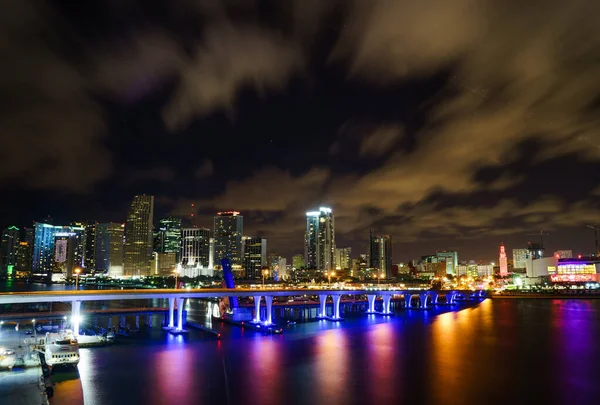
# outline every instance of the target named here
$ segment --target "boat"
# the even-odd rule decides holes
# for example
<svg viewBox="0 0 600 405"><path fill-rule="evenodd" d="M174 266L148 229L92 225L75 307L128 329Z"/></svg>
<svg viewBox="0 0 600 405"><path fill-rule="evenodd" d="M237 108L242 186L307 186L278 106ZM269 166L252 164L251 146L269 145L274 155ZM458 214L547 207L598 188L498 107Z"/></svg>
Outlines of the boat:
<svg viewBox="0 0 600 405"><path fill-rule="evenodd" d="M46 333L44 348L45 361L51 369L56 366L68 366L77 367L80 359L79 352L79 345L77 340L71 330L67 330L57 333Z"/></svg>

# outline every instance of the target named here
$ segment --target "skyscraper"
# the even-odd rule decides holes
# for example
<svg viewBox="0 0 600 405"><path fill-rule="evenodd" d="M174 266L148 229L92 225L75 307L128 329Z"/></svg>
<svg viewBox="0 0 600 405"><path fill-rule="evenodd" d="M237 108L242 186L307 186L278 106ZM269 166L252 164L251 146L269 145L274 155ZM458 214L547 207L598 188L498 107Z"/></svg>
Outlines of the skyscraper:
<svg viewBox="0 0 600 405"><path fill-rule="evenodd" d="M215 250L214 257L215 265L221 266L221 259L226 258L230 259L232 266L236 266L241 267L242 263L242 247L243 225L243 218L238 211L229 211L227 212L219 212L214 218L214 228Z"/></svg>
<svg viewBox="0 0 600 405"><path fill-rule="evenodd" d="M153 238L152 232L153 230L154 196L139 195L134 197L129 211L125 228L124 269L124 276L145 276L150 274L150 262L152 258Z"/></svg>
<svg viewBox="0 0 600 405"><path fill-rule="evenodd" d="M209 268L210 242L210 230L206 228L185 228L182 230L181 251L180 253L182 266Z"/></svg>
<svg viewBox="0 0 600 405"><path fill-rule="evenodd" d="M84 265L85 269L89 272L95 270L96 261L95 256L96 231L97 223L96 221L87 221L85 225L84 250Z"/></svg>
<svg viewBox="0 0 600 405"><path fill-rule="evenodd" d="M84 238L85 228L78 226L56 226L45 223L40 223L36 222L34 226L35 230L32 265L33 272L48 275L56 270L57 272L61 273L64 266L60 265L57 268L57 263L63 263L55 261L57 257L56 242L57 239L66 238L66 242L60 242L60 249L65 248L65 243L70 244L67 248L71 249L73 260L71 265L79 267L83 265L84 251ZM71 242L67 239L72 236ZM64 258L60 255L59 259Z"/></svg>
<svg viewBox="0 0 600 405"><path fill-rule="evenodd" d="M503 243L502 243L500 247L499 261L500 273L500 277L504 277L508 275L508 268L507 257Z"/></svg>
<svg viewBox="0 0 600 405"><path fill-rule="evenodd" d="M305 236L305 260L306 266L310 269L316 269L320 271L329 271L335 269L335 234L334 217L331 209L326 207L320 207L318 211L306 212L307 226Z"/></svg>
<svg viewBox="0 0 600 405"><path fill-rule="evenodd" d="M12 277L16 269L15 269L17 261L18 248L20 240L20 230L15 226L10 226L2 231L0 246L0 278Z"/></svg>
<svg viewBox="0 0 600 405"><path fill-rule="evenodd" d="M96 264L96 270L115 278L123 276L124 256L124 225L117 223L101 223L96 226L95 256Z"/></svg>
<svg viewBox="0 0 600 405"><path fill-rule="evenodd" d="M159 223L157 235L157 243L156 250L160 253L176 253L177 259L179 261L181 248L182 228L182 222L181 218L175 217L168 217L160 220Z"/></svg>
<svg viewBox="0 0 600 405"><path fill-rule="evenodd" d="M243 239L244 252L243 259L243 263L247 279L256 279L261 277L261 268L266 265L267 259L267 243L266 239L246 236Z"/></svg>
<svg viewBox="0 0 600 405"><path fill-rule="evenodd" d="M345 248L336 248L336 255L335 259L336 269L342 270L351 268L351 250L350 246Z"/></svg>
<svg viewBox="0 0 600 405"><path fill-rule="evenodd" d="M369 267L372 269L377 269L378 273L383 273L386 278L391 278L392 252L391 239L391 235L374 236L371 229L370 235L369 254Z"/></svg>
<svg viewBox="0 0 600 405"><path fill-rule="evenodd" d="M514 249L512 250L513 258L513 269L526 269L526 265L528 256L528 250L526 249Z"/></svg>

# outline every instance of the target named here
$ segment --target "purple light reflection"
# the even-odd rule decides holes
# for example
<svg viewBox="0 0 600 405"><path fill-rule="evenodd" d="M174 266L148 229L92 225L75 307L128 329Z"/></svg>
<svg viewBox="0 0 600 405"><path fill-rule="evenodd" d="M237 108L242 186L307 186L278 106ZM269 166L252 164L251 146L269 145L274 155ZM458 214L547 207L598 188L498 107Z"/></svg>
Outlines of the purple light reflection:
<svg viewBox="0 0 600 405"><path fill-rule="evenodd" d="M316 363L315 365L317 378L314 382L315 386L315 393L319 398L313 403L321 403L331 405L344 405L351 403L347 386L347 380L350 378L348 368L349 370L348 338L344 329L340 328L321 332L316 339Z"/></svg>

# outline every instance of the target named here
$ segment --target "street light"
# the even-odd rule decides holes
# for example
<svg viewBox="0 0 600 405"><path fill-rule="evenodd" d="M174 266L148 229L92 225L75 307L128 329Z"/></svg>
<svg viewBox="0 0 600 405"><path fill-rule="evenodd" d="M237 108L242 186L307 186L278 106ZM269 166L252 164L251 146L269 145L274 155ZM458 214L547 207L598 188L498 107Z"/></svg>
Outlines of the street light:
<svg viewBox="0 0 600 405"><path fill-rule="evenodd" d="M75 268L74 271L76 273L75 278L76 276L76 291L78 290L78 286L79 274L81 272L81 268Z"/></svg>
<svg viewBox="0 0 600 405"><path fill-rule="evenodd" d="M264 285L265 280L265 276L268 276L269 272L269 270L267 269L263 269L262 274L262 286L263 290L265 287L265 283Z"/></svg>
<svg viewBox="0 0 600 405"><path fill-rule="evenodd" d="M334 276L335 276L335 271L330 271L332 272L326 272L325 275L328 276L328 283L330 286L331 282L331 277Z"/></svg>
<svg viewBox="0 0 600 405"><path fill-rule="evenodd" d="M384 276L384 273L383 272L379 275L378 280L378 287L380 284L380 278L381 280Z"/></svg>
<svg viewBox="0 0 600 405"><path fill-rule="evenodd" d="M33 328L34 338L36 338L37 337L35 325L36 320L34 319L32 319Z"/></svg>
<svg viewBox="0 0 600 405"><path fill-rule="evenodd" d="M177 289L178 287L178 279L179 269L177 269L173 270L173 271L175 275L175 285L174 289Z"/></svg>

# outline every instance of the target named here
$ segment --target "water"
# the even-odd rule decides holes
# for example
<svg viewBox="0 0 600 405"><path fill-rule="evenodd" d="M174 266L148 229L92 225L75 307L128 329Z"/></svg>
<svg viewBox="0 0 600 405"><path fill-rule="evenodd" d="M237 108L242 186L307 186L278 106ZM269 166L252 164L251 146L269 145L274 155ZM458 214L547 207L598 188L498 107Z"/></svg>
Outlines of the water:
<svg viewBox="0 0 600 405"><path fill-rule="evenodd" d="M155 328L150 335L134 341L104 348L82 349L78 376L69 377L56 386L56 404L80 404L82 395L87 405L140 404L148 405L253 404L259 405L280 404L502 404L599 404L600 350L600 300L544 300L487 300L475 306L453 312L401 310L393 317L386 318L362 315L337 324L323 321L286 327L283 335L266 336L220 324L214 326L222 329L223 338L220 342L194 330L187 336L173 337ZM196 313L202 313L203 303L195 303Z"/></svg>

